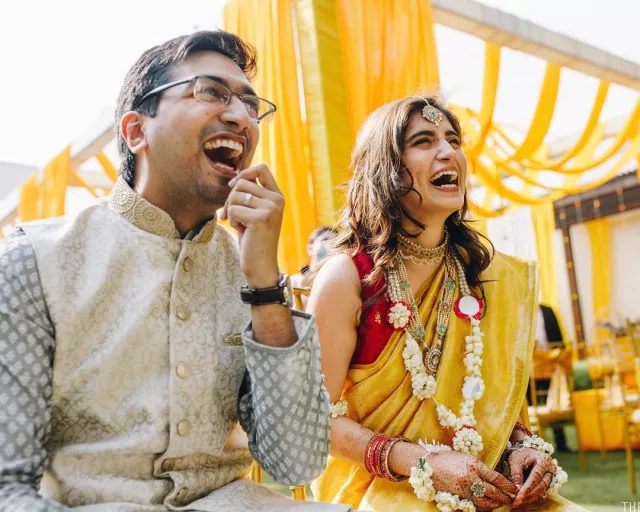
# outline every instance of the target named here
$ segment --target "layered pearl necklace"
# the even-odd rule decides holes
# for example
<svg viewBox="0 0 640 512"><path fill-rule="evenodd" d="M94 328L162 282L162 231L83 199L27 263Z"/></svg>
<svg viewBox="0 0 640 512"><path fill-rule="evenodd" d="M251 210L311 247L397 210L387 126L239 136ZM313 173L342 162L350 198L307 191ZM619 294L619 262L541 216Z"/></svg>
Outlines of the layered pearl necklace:
<svg viewBox="0 0 640 512"><path fill-rule="evenodd" d="M429 348L425 339L426 332L419 319L419 311L412 292L402 257L398 253L387 272L388 294L391 304L387 319L397 331L405 331L405 347L403 351L403 357L406 369L411 375L413 395L420 401L431 398L436 402L436 409L440 425L444 428L454 430L451 444L454 450L476 456L483 448L482 436L475 430L474 405L482 396L485 388L481 373L484 334L480 331L481 302L473 296L467 283L462 264L449 248L445 255L445 275L442 297L438 307L436 330L437 340ZM434 397L437 386L436 373L441 359L443 346L447 331L456 285L454 276L457 273L461 296L453 305L453 309L457 316L470 321L471 333L465 337L465 348L464 363L467 371L462 388L462 399L458 416L443 404L437 402ZM423 354L420 344L424 345L425 350Z"/></svg>

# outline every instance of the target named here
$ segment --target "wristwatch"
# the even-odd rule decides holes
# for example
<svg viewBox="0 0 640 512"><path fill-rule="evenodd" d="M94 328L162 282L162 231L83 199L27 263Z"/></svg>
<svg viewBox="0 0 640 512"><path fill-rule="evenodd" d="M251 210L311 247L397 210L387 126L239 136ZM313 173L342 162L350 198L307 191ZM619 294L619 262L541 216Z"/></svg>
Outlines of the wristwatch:
<svg viewBox="0 0 640 512"><path fill-rule="evenodd" d="M274 287L264 288L250 288L247 286L243 286L240 291L242 302L254 306L277 304L285 305L292 308L292 288L289 276L284 273L280 273L279 283Z"/></svg>

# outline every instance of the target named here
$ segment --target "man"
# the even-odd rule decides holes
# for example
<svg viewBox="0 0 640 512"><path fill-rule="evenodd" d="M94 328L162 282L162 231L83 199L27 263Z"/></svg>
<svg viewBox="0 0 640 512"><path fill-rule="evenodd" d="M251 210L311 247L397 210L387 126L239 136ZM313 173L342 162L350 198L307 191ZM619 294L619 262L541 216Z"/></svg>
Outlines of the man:
<svg viewBox="0 0 640 512"><path fill-rule="evenodd" d="M107 202L100 202L75 216L26 224L0 245L0 511L68 510L72 506L87 511L133 511L198 510L202 511L291 510L305 506L244 479L252 457L279 482L296 486L312 480L324 469L329 443L328 396L323 386L314 321L307 315L290 312L286 276L279 275L277 249L285 201L269 169L263 164L249 168L258 141L260 124L273 115L276 106L256 96L249 81L256 69L254 50L235 36L218 30L179 37L146 51L128 72L118 100L116 118L118 145L122 160L121 174ZM216 223L215 211L223 207L222 215L239 234L238 243ZM44 468L53 476L48 499L36 494ZM249 437L249 450L238 426L238 420ZM309 504L324 510L331 506Z"/></svg>

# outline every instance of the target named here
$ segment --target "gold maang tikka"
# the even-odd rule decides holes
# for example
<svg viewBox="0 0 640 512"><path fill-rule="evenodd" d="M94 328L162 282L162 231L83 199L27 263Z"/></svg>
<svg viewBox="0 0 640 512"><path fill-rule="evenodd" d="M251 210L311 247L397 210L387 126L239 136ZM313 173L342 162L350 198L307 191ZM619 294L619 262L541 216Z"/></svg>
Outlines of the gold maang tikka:
<svg viewBox="0 0 640 512"><path fill-rule="evenodd" d="M437 128L442 121L443 117L442 112L430 104L426 98L423 98L427 105L423 108L422 113L423 117L428 121L435 124Z"/></svg>

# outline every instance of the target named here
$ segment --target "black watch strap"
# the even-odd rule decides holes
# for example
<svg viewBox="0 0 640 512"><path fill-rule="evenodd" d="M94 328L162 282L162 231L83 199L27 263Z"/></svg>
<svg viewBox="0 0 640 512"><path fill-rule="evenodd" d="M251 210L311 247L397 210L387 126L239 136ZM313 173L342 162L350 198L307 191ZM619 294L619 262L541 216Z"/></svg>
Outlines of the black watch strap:
<svg viewBox="0 0 640 512"><path fill-rule="evenodd" d="M252 305L282 304L286 303L283 289L279 286L259 289L243 286L241 289L241 298L244 303Z"/></svg>
<svg viewBox="0 0 640 512"><path fill-rule="evenodd" d="M282 274L279 282L277 286L266 288L250 288L246 286L241 287L240 293L242 302L254 306L274 304L290 305L290 301L288 297L289 292L287 284L288 280L288 276L286 274Z"/></svg>

